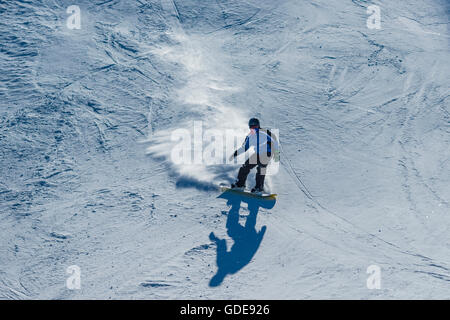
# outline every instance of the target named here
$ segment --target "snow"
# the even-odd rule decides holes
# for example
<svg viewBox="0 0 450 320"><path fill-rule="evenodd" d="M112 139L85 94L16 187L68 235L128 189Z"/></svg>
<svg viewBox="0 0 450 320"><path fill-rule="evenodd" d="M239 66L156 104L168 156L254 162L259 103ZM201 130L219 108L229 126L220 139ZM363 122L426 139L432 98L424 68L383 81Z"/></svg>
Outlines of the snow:
<svg viewBox="0 0 450 320"><path fill-rule="evenodd" d="M318 0L244 1L145 0L77 1L81 11L81 30L66 28L67 10L73 1L32 0L1 3L0 98L0 298L5 299L383 299L448 299L450 292L450 216L449 3L443 0L398 2ZM279 174L267 177L266 187L279 195L274 207L254 200L220 197L216 184L235 180L238 165L176 164L170 154L176 142L170 137L177 128L192 131L194 122L201 122L203 130L246 132L248 118L257 116L265 128L278 129L282 148ZM209 238L211 232L219 239L225 239L229 254L228 271L242 259L250 260L215 286L209 284L217 270L217 244ZM70 290L66 287L67 267L74 265L81 267L81 290ZM368 5L381 6L381 29L367 29ZM381 267L381 289L367 289L368 266ZM264 228L262 240L254 236Z"/></svg>

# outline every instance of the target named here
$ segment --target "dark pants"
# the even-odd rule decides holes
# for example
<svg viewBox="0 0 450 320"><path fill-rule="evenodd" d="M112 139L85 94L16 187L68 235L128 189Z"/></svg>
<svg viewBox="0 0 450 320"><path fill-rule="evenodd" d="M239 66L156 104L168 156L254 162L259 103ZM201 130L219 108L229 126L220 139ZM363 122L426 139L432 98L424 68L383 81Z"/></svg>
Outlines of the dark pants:
<svg viewBox="0 0 450 320"><path fill-rule="evenodd" d="M241 167L239 170L238 177L237 186L241 187L245 186L246 179L251 169L257 166L256 179L256 183L255 188L264 189L264 184L266 169L268 161L262 162L260 160L256 155L252 155Z"/></svg>

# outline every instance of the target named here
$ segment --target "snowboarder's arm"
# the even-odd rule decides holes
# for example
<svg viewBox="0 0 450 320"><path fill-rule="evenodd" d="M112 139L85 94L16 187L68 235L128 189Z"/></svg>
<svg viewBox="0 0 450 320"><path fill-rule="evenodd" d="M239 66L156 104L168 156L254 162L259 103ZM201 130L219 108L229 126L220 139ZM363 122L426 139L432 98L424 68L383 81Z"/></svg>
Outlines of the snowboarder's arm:
<svg viewBox="0 0 450 320"><path fill-rule="evenodd" d="M270 145L273 155L275 162L279 162L280 160L280 152L279 143L277 137L274 135L269 131L268 130L268 134L270 138Z"/></svg>
<svg viewBox="0 0 450 320"><path fill-rule="evenodd" d="M231 157L231 158L235 158L236 157L240 154L248 150L249 146L249 137L247 136L244 142L241 147L236 150Z"/></svg>

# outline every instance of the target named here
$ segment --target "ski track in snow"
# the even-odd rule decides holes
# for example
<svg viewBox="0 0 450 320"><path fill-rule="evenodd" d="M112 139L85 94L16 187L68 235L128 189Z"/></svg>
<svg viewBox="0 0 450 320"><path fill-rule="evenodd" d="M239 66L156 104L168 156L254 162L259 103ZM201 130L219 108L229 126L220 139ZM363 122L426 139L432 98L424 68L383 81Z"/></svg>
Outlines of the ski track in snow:
<svg viewBox="0 0 450 320"><path fill-rule="evenodd" d="M450 277L449 240L450 154L448 4L443 1L382 4L382 30L366 29L366 1L276 1L216 1L199 4L190 0L80 2L82 30L70 30L65 27L66 8L73 3L43 0L2 4L0 63L0 145L0 226L0 299L147 298L151 299L340 298L375 299L448 298ZM280 129L282 148L280 173L268 179L268 186L279 195L273 209L253 202L219 198L215 185L235 179L237 165L177 165L171 159L171 132L182 127L191 131L194 120L203 122L203 131L231 129L246 131L246 122L251 115L261 118L264 127ZM223 279L219 286L208 285L217 271L217 244L207 238L210 232L227 243L229 271L242 260L250 260ZM366 289L367 267L373 264L381 266L382 286L379 291ZM79 265L82 272L82 290L66 289L67 266ZM265 230L258 246L254 236Z"/></svg>

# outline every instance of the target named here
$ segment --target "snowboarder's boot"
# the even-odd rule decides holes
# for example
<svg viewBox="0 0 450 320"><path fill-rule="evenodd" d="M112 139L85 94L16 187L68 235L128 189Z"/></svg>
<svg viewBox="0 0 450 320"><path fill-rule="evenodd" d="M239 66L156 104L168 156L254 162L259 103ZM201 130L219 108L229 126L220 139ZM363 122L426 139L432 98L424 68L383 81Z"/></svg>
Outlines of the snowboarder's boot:
<svg viewBox="0 0 450 320"><path fill-rule="evenodd" d="M251 189L252 194L253 193L260 194L264 193L264 189L259 187L255 187Z"/></svg>
<svg viewBox="0 0 450 320"><path fill-rule="evenodd" d="M243 185L239 184L239 181L235 181L237 182L231 184L231 188L234 189L239 189L243 190L245 189L245 185Z"/></svg>

